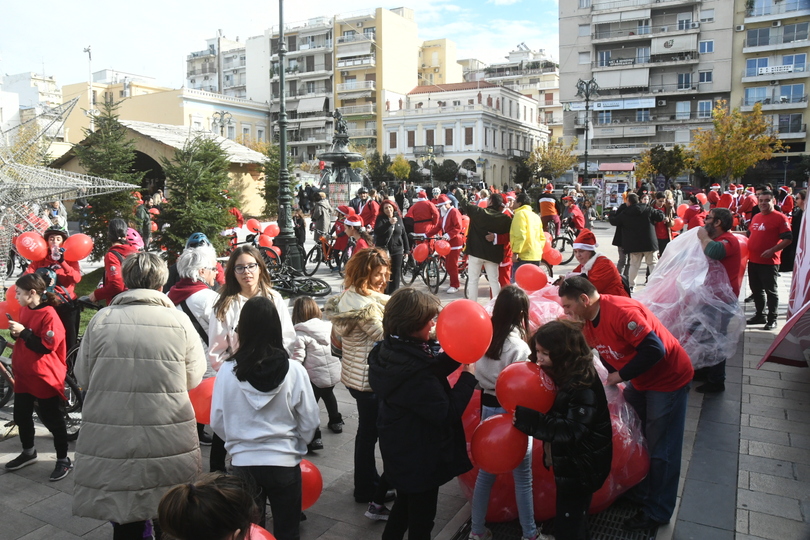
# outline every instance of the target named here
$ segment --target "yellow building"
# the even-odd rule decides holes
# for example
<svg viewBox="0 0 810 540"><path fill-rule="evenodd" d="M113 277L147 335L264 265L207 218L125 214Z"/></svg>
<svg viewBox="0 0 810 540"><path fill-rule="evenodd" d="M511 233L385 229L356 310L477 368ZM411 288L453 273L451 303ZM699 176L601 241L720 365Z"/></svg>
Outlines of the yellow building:
<svg viewBox="0 0 810 540"><path fill-rule="evenodd" d="M423 42L419 52L419 85L435 85L459 83L464 80L462 66L457 60L456 44L448 39L438 39Z"/></svg>

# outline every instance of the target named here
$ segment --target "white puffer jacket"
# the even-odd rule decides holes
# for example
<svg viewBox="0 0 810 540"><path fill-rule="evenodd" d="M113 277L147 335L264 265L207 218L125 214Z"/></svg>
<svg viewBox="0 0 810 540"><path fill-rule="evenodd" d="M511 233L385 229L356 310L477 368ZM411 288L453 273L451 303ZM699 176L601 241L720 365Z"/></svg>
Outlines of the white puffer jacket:
<svg viewBox="0 0 810 540"><path fill-rule="evenodd" d="M385 305L389 299L389 295L373 292L368 295L361 295L352 286L340 295L328 299L323 314L330 319L337 335L342 338L342 371L341 380L346 387L365 392L373 392L368 381L368 355L375 343L383 338L383 328L382 324Z"/></svg>
<svg viewBox="0 0 810 540"><path fill-rule="evenodd" d="M318 319L311 319L295 325L297 339L294 348L293 359L303 364L307 371L310 380L317 388L332 388L341 380L341 360L332 356L330 338L332 327L331 323Z"/></svg>

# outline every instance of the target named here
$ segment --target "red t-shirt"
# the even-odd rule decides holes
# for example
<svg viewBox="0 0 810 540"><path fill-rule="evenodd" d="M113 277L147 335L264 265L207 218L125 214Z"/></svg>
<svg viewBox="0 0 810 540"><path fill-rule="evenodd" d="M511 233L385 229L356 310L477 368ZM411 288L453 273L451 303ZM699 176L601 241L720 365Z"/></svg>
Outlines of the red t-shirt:
<svg viewBox="0 0 810 540"><path fill-rule="evenodd" d="M739 241L736 235L728 231L714 239L714 241L722 242L725 248L726 256L720 261L723 265L728 275L731 286L735 295L739 295L741 284L740 265L741 267L741 257Z"/></svg>
<svg viewBox="0 0 810 540"><path fill-rule="evenodd" d="M596 259L590 268L587 272L583 271L583 265L579 265L574 269L574 273L586 273L587 278L594 286L600 294L604 294L627 297L629 296L624 288L623 282L615 264L606 256L600 254L595 255Z"/></svg>
<svg viewBox="0 0 810 540"><path fill-rule="evenodd" d="M781 241L780 235L791 231L791 229L786 216L780 212L773 211L768 214L758 213L752 219L749 228L750 233L748 245L749 251L749 261L756 264L775 265L779 265L781 261L781 252L776 252L770 259L764 259L760 256L763 252L775 246Z"/></svg>
<svg viewBox="0 0 810 540"><path fill-rule="evenodd" d="M52 352L44 354L30 350L22 338L17 338L12 355L12 367L15 380L14 391L18 393L27 393L41 399L46 399L58 396L65 398L64 389L66 370L66 351L64 327L54 308L50 306L41 306L34 309L21 307L18 321L42 340L43 345Z"/></svg>
<svg viewBox="0 0 810 540"><path fill-rule="evenodd" d="M633 386L641 391L649 390L667 392L680 389L692 380L694 373L692 364L686 352L675 338L645 306L636 300L630 298L601 294L599 324L595 327L592 321L587 321L583 331L589 345L598 351L602 360L619 371L637 355L636 348L650 332L654 331L662 342L666 351L664 358L647 371L632 380Z"/></svg>

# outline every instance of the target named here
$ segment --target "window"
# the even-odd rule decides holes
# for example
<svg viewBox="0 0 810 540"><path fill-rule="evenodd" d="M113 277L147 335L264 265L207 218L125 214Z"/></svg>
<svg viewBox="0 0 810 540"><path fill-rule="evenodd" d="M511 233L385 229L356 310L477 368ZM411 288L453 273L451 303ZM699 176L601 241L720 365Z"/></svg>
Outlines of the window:
<svg viewBox="0 0 810 540"><path fill-rule="evenodd" d="M691 89L692 85L692 73L678 73L678 89L680 90L687 89Z"/></svg>
<svg viewBox="0 0 810 540"><path fill-rule="evenodd" d="M638 109L636 112L636 121L639 122L649 122L650 120L650 110L648 109Z"/></svg>
<svg viewBox="0 0 810 540"><path fill-rule="evenodd" d="M810 26L810 23L804 22L806 23L800 23L784 26L783 38L782 42L787 43L797 41L808 40L808 30Z"/></svg>
<svg viewBox="0 0 810 540"><path fill-rule="evenodd" d="M677 13L678 26L678 30L686 30L691 28L692 18L692 12L686 13Z"/></svg>
<svg viewBox="0 0 810 540"><path fill-rule="evenodd" d="M745 45L749 47L756 46L768 45L770 38L770 28L761 28L759 29L748 30L747 33Z"/></svg>
<svg viewBox="0 0 810 540"><path fill-rule="evenodd" d="M714 22L714 9L706 9L700 11L700 22L705 23Z"/></svg>
<svg viewBox="0 0 810 540"><path fill-rule="evenodd" d="M751 88L745 88L744 102L743 103L744 105L749 106L753 105L756 103L764 101L766 99L767 91L767 87L755 87Z"/></svg>
<svg viewBox="0 0 810 540"><path fill-rule="evenodd" d="M453 106L461 106L461 101L459 100L455 100L452 102Z"/></svg>
<svg viewBox="0 0 810 540"><path fill-rule="evenodd" d="M800 113L795 113L793 114L781 114L778 116L779 126L779 133L798 133L802 132L802 125L803 115Z"/></svg>
<svg viewBox="0 0 810 540"><path fill-rule="evenodd" d="M641 20L637 21L637 35L642 35L651 34L651 19Z"/></svg>
<svg viewBox="0 0 810 540"><path fill-rule="evenodd" d="M235 137L235 126L231 125L227 126L227 138L233 140Z"/></svg>
<svg viewBox="0 0 810 540"><path fill-rule="evenodd" d="M590 64L590 51L585 51L587 52L579 52L578 54L579 60L579 64Z"/></svg>
<svg viewBox="0 0 810 540"><path fill-rule="evenodd" d="M685 144L690 142L691 138L691 132L688 130L675 130L675 143L681 143Z"/></svg>
<svg viewBox="0 0 810 540"><path fill-rule="evenodd" d="M545 112L545 122L546 124L550 124L553 123L553 113L551 112Z"/></svg>
<svg viewBox="0 0 810 540"><path fill-rule="evenodd" d="M473 145L473 128L471 127L465 127L465 145Z"/></svg>
<svg viewBox="0 0 810 540"><path fill-rule="evenodd" d="M484 146L487 147L489 146L489 128L485 128L484 131Z"/></svg>
<svg viewBox="0 0 810 540"><path fill-rule="evenodd" d="M257 140L260 141L264 141L265 137L265 133L264 129L260 128L258 128L257 131Z"/></svg>
<svg viewBox="0 0 810 540"><path fill-rule="evenodd" d="M433 146L434 144L434 130L432 129L429 129L425 130L425 144L428 146Z"/></svg>
<svg viewBox="0 0 810 540"><path fill-rule="evenodd" d="M710 70L706 71L700 71L699 74L699 83L712 83L713 81L713 72Z"/></svg>
<svg viewBox="0 0 810 540"><path fill-rule="evenodd" d="M315 93L315 82L307 82L306 85L306 90L307 94L311 94Z"/></svg>
<svg viewBox="0 0 810 540"><path fill-rule="evenodd" d="M609 65L611 57L611 50L605 51L598 51L598 66L603 67Z"/></svg>
<svg viewBox="0 0 810 540"><path fill-rule="evenodd" d="M415 145L415 131L408 131L407 134L407 144L408 148L413 148Z"/></svg>
<svg viewBox="0 0 810 540"><path fill-rule="evenodd" d="M251 128L248 126L243 126L242 129L242 134L243 138L247 139L250 138L251 132Z"/></svg>
<svg viewBox="0 0 810 540"><path fill-rule="evenodd" d="M636 63L648 63L650 60L650 54L651 50L650 47L636 47Z"/></svg>
<svg viewBox="0 0 810 540"><path fill-rule="evenodd" d="M746 59L746 70L745 77L753 77L759 75L759 69L768 67L769 62L769 58L755 58L751 59Z"/></svg>
<svg viewBox="0 0 810 540"><path fill-rule="evenodd" d="M591 6L591 0L579 0L579 8L583 9L592 7Z"/></svg>
<svg viewBox="0 0 810 540"><path fill-rule="evenodd" d="M698 101L697 108L697 117L701 119L708 119L712 117L712 100L702 100Z"/></svg>
<svg viewBox="0 0 810 540"><path fill-rule="evenodd" d="M794 103L798 103L802 101L804 97L805 84L793 84L791 85L782 85L780 89L780 102Z"/></svg>
<svg viewBox="0 0 810 540"><path fill-rule="evenodd" d="M597 124L610 124L612 119L612 111L608 110L609 111L597 111Z"/></svg>
<svg viewBox="0 0 810 540"><path fill-rule="evenodd" d="M806 70L806 66L807 54L803 53L801 54L784 55L783 58L782 64L786 66L793 66L793 72L803 72Z"/></svg>
<svg viewBox="0 0 810 540"><path fill-rule="evenodd" d="M590 34L590 26L589 24L585 24L583 25L579 25L578 28L578 36L583 37L589 36Z"/></svg>
<svg viewBox="0 0 810 540"><path fill-rule="evenodd" d="M389 135L389 149L394 150L397 148L397 133L395 132L390 132Z"/></svg>
<svg viewBox="0 0 810 540"><path fill-rule="evenodd" d="M691 111L691 101L680 101L676 103L676 120L682 120L689 119Z"/></svg>
<svg viewBox="0 0 810 540"><path fill-rule="evenodd" d="M351 41L354 36L356 35L356 31L352 30L344 30L343 33L343 38L349 38L344 41Z"/></svg>
<svg viewBox="0 0 810 540"><path fill-rule="evenodd" d="M714 40L699 41L699 53L703 54L714 53Z"/></svg>
<svg viewBox="0 0 810 540"><path fill-rule="evenodd" d="M453 144L453 129L449 128L445 130L445 145L448 146L452 146Z"/></svg>
<svg viewBox="0 0 810 540"><path fill-rule="evenodd" d="M369 39L374 39L375 34L376 30L376 27L365 27L363 31L365 37Z"/></svg>

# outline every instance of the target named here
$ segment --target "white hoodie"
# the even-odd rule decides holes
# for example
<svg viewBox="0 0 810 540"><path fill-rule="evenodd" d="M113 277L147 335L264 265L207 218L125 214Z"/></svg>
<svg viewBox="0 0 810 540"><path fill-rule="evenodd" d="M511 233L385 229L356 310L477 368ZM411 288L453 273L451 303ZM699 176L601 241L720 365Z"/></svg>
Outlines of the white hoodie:
<svg viewBox="0 0 810 540"><path fill-rule="evenodd" d="M307 445L312 439L320 423L319 409L314 396L306 370L300 363L290 360L288 372L282 384L268 392L261 392L246 381L239 381L234 374L235 362L226 362L218 372L213 392L211 411L211 427L225 442L225 448L232 457L232 465L237 466L272 466L295 467L307 453Z"/></svg>

